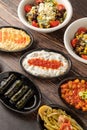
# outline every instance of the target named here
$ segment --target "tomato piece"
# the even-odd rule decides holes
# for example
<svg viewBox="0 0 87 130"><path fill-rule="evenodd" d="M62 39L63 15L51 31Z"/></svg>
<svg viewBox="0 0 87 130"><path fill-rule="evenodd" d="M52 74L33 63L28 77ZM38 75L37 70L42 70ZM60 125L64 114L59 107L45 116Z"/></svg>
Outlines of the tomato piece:
<svg viewBox="0 0 87 130"><path fill-rule="evenodd" d="M72 47L75 47L77 42L79 41L77 40L79 39L75 38L71 40L71 43Z"/></svg>
<svg viewBox="0 0 87 130"><path fill-rule="evenodd" d="M37 27L39 27L37 22L36 21L32 21L32 26Z"/></svg>
<svg viewBox="0 0 87 130"><path fill-rule="evenodd" d="M81 55L81 57L86 60L87 60L87 55Z"/></svg>
<svg viewBox="0 0 87 130"><path fill-rule="evenodd" d="M35 0L36 4L42 3L44 1L42 0Z"/></svg>
<svg viewBox="0 0 87 130"><path fill-rule="evenodd" d="M77 32L79 34L87 32L87 29L84 27L82 27L78 29Z"/></svg>
<svg viewBox="0 0 87 130"><path fill-rule="evenodd" d="M26 13L30 12L30 11L32 7L32 5L28 4L27 3L24 7L25 12L28 12Z"/></svg>
<svg viewBox="0 0 87 130"><path fill-rule="evenodd" d="M53 27L54 27L60 24L60 21L56 20L57 21L53 20L51 21L50 22L50 26Z"/></svg>
<svg viewBox="0 0 87 130"><path fill-rule="evenodd" d="M58 8L59 11L66 9L65 8L63 4L58 4L57 8Z"/></svg>
<svg viewBox="0 0 87 130"><path fill-rule="evenodd" d="M71 123L63 123L60 129L61 130L72 130L70 124Z"/></svg>

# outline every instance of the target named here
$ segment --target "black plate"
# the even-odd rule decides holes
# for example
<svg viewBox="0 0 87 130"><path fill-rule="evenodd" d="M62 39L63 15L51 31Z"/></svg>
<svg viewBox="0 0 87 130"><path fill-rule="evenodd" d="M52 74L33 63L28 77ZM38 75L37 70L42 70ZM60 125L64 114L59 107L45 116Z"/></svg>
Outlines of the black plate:
<svg viewBox="0 0 87 130"><path fill-rule="evenodd" d="M57 51L50 49L42 48L38 48L40 49L35 49L28 52L23 55L20 59L20 64L23 70L29 74L35 77L47 79L58 78L62 76L64 76L70 71L72 63L71 62L70 58L65 54L63 52ZM65 73L58 76L52 77L48 77L36 76L26 71L27 70L23 67L22 63L25 57L29 54L36 51L42 51L40 50L44 50L48 52L53 52L58 53L65 57L68 62L68 68Z"/></svg>
<svg viewBox="0 0 87 130"><path fill-rule="evenodd" d="M2 71L2 65L0 63L0 74Z"/></svg>
<svg viewBox="0 0 87 130"><path fill-rule="evenodd" d="M86 130L87 128L86 127L80 118L73 112L69 109L66 109L65 107L55 104L50 104L47 106L49 106L55 109L60 109L64 111L74 119L75 119L75 121L84 129L82 130ZM37 115L37 121L39 125L41 130L47 129L44 127L44 122L39 115L38 113Z"/></svg>
<svg viewBox="0 0 87 130"><path fill-rule="evenodd" d="M11 51L8 50L5 50L0 48L0 51L5 52L19 52L24 51L32 46L34 40L32 35L29 31L29 33L23 29L18 27L10 26L2 26L1 28L0 26L0 30L2 28L13 28L18 30L22 30L23 31L30 36L31 41L30 41L29 45L28 45L24 48L16 50L11 50L13 51L9 50Z"/></svg>
<svg viewBox="0 0 87 130"><path fill-rule="evenodd" d="M0 99L3 104L8 108L16 112L23 113L23 114L32 112L36 110L39 106L41 102L41 93L38 87L30 80L25 76L23 74L16 72L11 71L9 72L5 72L0 74L0 83L1 85L1 81L5 80L6 79L12 74L14 74L16 76L16 80L19 79L23 81L22 85L26 85L33 90L34 90L34 95L33 95L22 109L17 109L17 107L9 101L9 99L4 95L5 91L3 94L0 94ZM8 89L12 86L10 84Z"/></svg>
<svg viewBox="0 0 87 130"><path fill-rule="evenodd" d="M69 107L71 109L77 112L82 113L87 113L87 111L85 112L79 109L77 109L73 106L66 102L61 96L61 87L60 86L70 80L79 79L83 79L87 81L87 78L85 77L77 76L73 76L75 77L69 77L62 80L58 85L58 94L60 98L63 102L63 103Z"/></svg>

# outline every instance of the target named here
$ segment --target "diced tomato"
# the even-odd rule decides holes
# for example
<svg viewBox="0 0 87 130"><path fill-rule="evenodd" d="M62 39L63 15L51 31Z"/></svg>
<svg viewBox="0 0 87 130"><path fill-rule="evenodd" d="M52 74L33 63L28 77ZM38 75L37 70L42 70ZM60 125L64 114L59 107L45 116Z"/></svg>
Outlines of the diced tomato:
<svg viewBox="0 0 87 130"><path fill-rule="evenodd" d="M86 60L87 60L87 55L81 55L81 57Z"/></svg>
<svg viewBox="0 0 87 130"><path fill-rule="evenodd" d="M79 39L75 38L71 40L71 43L72 47L75 47L77 42L79 41L77 40Z"/></svg>
<svg viewBox="0 0 87 130"><path fill-rule="evenodd" d="M56 20L57 21L54 20L52 21L50 21L50 26L53 27L54 27L60 24L60 21Z"/></svg>
<svg viewBox="0 0 87 130"><path fill-rule="evenodd" d="M87 29L84 27L80 27L77 31L78 35L79 34L87 32Z"/></svg>
<svg viewBox="0 0 87 130"><path fill-rule="evenodd" d="M61 85L62 90L63 89L67 88L68 85L66 84L62 84L64 85Z"/></svg>
<svg viewBox="0 0 87 130"><path fill-rule="evenodd" d="M37 22L36 21L32 21L32 26L37 27L39 27Z"/></svg>
<svg viewBox="0 0 87 130"><path fill-rule="evenodd" d="M27 13L31 10L32 6L33 5L27 4L24 6L25 13L26 11Z"/></svg>
<svg viewBox="0 0 87 130"><path fill-rule="evenodd" d="M44 1L42 0L35 0L36 4L42 3Z"/></svg>
<svg viewBox="0 0 87 130"><path fill-rule="evenodd" d="M57 8L58 8L59 11L66 9L65 8L63 4L58 4Z"/></svg>
<svg viewBox="0 0 87 130"><path fill-rule="evenodd" d="M72 130L70 124L71 123L63 123L60 129L61 130Z"/></svg>

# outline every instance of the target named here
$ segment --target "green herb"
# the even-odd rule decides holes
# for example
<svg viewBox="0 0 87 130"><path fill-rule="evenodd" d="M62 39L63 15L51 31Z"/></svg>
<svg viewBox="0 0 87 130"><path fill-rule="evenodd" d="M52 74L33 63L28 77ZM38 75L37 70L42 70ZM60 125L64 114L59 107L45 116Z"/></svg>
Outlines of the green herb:
<svg viewBox="0 0 87 130"><path fill-rule="evenodd" d="M86 100L87 98L87 91L81 91L80 93L79 91L79 96L84 100Z"/></svg>

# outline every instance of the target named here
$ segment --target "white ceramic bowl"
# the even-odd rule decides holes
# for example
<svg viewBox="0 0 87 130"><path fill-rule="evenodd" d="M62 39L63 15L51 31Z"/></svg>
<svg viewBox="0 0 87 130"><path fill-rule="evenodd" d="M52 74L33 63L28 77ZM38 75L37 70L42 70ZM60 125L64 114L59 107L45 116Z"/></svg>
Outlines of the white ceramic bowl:
<svg viewBox="0 0 87 130"><path fill-rule="evenodd" d="M87 17L86 17L79 19L70 24L67 28L64 34L64 43L65 47L70 55L74 58L79 61L87 64L87 60L84 59L77 55L73 50L72 46L71 45L71 41L73 38L76 31L81 27L86 27L87 29Z"/></svg>
<svg viewBox="0 0 87 130"><path fill-rule="evenodd" d="M63 27L69 22L72 16L73 12L71 4L69 1L70 0L55 0L59 2L57 3L63 4L65 7L67 11L67 15L66 18L63 23L55 27L51 28L46 28L48 29L44 28L46 29L40 28L35 27L31 25L30 25L25 16L24 6L27 4L34 4L32 3L36 0L23 0L19 3L18 10L18 16L22 23L31 29L42 33L47 33L55 31L62 28Z"/></svg>

